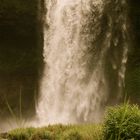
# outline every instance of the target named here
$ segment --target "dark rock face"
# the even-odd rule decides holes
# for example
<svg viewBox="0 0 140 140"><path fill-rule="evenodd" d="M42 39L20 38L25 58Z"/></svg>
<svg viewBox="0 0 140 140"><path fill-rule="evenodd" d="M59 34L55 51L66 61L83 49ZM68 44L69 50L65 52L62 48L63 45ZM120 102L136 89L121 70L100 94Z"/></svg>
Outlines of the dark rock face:
<svg viewBox="0 0 140 140"><path fill-rule="evenodd" d="M38 30L40 30L39 26L38 15L38 0L25 0L27 1L19 0L0 0L0 117L5 116L9 112L7 108L6 102L7 101L15 112L19 112L19 105L20 93L22 100L22 113L26 115L34 113L34 96L38 93L38 89L39 71L41 66L42 56L42 47L39 43L41 39Z"/></svg>
<svg viewBox="0 0 140 140"><path fill-rule="evenodd" d="M5 0L0 3L0 54L0 71L2 71L5 73L14 72L20 70L30 69L38 62L34 59L37 59L38 52L37 51L37 1L35 0L29 0L25 2L26 1L18 0L13 0L11 1Z"/></svg>
<svg viewBox="0 0 140 140"><path fill-rule="evenodd" d="M126 75L126 92L128 97L129 95L132 102L140 104L140 44L139 46L140 42L140 1L138 0L128 0L130 9L130 14L129 14L131 26L131 36L132 42L131 47L129 52L129 56L127 68Z"/></svg>

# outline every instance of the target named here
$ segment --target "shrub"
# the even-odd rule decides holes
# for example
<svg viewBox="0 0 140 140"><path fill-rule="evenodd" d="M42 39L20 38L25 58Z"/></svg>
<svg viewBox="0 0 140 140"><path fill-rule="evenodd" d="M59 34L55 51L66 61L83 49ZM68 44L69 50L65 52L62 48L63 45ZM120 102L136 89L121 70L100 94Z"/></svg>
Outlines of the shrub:
<svg viewBox="0 0 140 140"><path fill-rule="evenodd" d="M112 107L107 110L107 114L105 120L104 130L103 134L104 136L104 140L127 140L131 139L136 140L140 140L140 111L138 107L139 106L126 104L124 105L119 106L115 107Z"/></svg>

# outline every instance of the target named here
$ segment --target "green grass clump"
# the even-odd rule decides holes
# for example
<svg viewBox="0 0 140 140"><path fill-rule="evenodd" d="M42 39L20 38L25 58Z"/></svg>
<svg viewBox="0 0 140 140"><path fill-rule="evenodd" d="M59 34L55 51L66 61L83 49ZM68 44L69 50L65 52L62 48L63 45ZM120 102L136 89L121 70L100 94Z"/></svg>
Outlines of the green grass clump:
<svg viewBox="0 0 140 140"><path fill-rule="evenodd" d="M77 136L80 140L101 140L102 136L102 124L82 124L84 125L79 125L71 126L71 129L68 130L71 132L68 132L69 136L73 134L75 131L78 136L79 134L79 137Z"/></svg>
<svg viewBox="0 0 140 140"><path fill-rule="evenodd" d="M72 129L67 131L63 134L62 140L83 140L83 139L79 132L75 130Z"/></svg>
<svg viewBox="0 0 140 140"><path fill-rule="evenodd" d="M29 136L30 138L31 136L35 131L35 128L19 128L21 129L16 129L9 132L8 135L8 140L29 140Z"/></svg>
<svg viewBox="0 0 140 140"><path fill-rule="evenodd" d="M104 136L104 140L129 140L131 139L136 140L140 140L140 111L138 107L139 106L126 104L125 105L115 106L117 107L112 107L107 110L107 114L105 118L104 130L103 131Z"/></svg>
<svg viewBox="0 0 140 140"><path fill-rule="evenodd" d="M54 140L54 138L53 134L49 131L45 130L47 131L37 131L28 139L31 140Z"/></svg>

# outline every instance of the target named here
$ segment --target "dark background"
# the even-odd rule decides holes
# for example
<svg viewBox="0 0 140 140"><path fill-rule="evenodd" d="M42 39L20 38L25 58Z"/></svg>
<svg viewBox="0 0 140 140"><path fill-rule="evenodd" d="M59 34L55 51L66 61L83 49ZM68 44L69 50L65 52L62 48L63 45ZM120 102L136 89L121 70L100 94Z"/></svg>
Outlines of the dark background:
<svg viewBox="0 0 140 140"><path fill-rule="evenodd" d="M41 68L42 60L42 44L41 23L39 7L39 1L35 0L0 0L0 117L2 117L9 113L8 108L6 102L9 104L13 111L18 113L20 109L19 108L19 104L21 104L22 108L22 112L24 116L34 114L35 106L35 99L38 94L38 86ZM19 103L21 96L22 103Z"/></svg>
<svg viewBox="0 0 140 140"><path fill-rule="evenodd" d="M126 78L126 93L129 98L132 102L140 104L140 1L138 0L128 0L129 4L129 10L131 31L131 35L130 39L132 39L131 49L130 47L129 51L129 57L127 65Z"/></svg>
<svg viewBox="0 0 140 140"><path fill-rule="evenodd" d="M35 111L35 102L38 95L38 88L39 80L41 75L43 64L42 50L43 48L42 26L43 19L42 21L43 9L43 1L39 0L0 0L0 118L4 117L8 112L9 114L8 108L6 102L10 105L14 112L18 114L20 109L19 108L20 95L22 100L21 107L22 105L22 113L25 116L34 115ZM132 43L129 53L129 57L127 66L126 77L126 92L131 101L135 103L140 103L140 42L140 0L128 0L129 4L129 16L131 25L131 29Z"/></svg>

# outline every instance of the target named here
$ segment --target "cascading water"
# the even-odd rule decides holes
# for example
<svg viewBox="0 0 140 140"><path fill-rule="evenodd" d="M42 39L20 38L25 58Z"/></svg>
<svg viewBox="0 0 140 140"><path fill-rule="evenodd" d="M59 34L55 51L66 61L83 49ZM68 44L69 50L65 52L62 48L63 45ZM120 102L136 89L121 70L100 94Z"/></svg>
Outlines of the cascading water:
<svg viewBox="0 0 140 140"><path fill-rule="evenodd" d="M124 85L125 65L127 61L128 43L127 7L126 0L113 0L115 1L107 0L46 0L45 3L47 11L44 27L44 57L45 67L40 89L41 95L37 109L37 115L40 121L40 124L67 123L83 123L92 122L100 120L104 108L108 101L110 94L111 83L107 74L109 74L107 65L111 65L111 71L113 71L112 78L116 79L117 95L120 96Z"/></svg>

